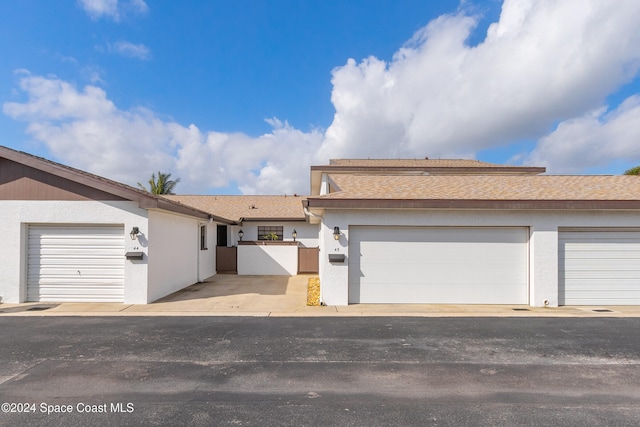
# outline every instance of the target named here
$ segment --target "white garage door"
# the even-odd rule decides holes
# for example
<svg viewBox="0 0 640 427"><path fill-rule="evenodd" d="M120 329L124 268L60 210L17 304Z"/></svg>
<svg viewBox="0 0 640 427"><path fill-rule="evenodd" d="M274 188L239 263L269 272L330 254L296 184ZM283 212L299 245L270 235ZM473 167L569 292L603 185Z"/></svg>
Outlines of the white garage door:
<svg viewBox="0 0 640 427"><path fill-rule="evenodd" d="M581 231L559 231L559 305L640 305L640 231L613 231L583 230Z"/></svg>
<svg viewBox="0 0 640 427"><path fill-rule="evenodd" d="M418 227L349 227L349 303L441 303L464 304L528 304L528 228L440 228Z"/></svg>
<svg viewBox="0 0 640 427"><path fill-rule="evenodd" d="M123 302L124 288L124 226L50 226L30 225L28 243L27 300L45 302Z"/></svg>

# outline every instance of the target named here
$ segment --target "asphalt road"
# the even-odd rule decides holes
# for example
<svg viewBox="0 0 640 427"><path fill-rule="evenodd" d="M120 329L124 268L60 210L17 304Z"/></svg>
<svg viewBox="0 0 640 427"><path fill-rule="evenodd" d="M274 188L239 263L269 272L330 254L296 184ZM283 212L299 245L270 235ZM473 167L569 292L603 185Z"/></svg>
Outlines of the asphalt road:
<svg viewBox="0 0 640 427"><path fill-rule="evenodd" d="M426 425L636 426L640 421L640 319L626 318L350 318L92 317L0 317L0 403L8 403L0 414L0 425L24 426L149 425L317 426Z"/></svg>

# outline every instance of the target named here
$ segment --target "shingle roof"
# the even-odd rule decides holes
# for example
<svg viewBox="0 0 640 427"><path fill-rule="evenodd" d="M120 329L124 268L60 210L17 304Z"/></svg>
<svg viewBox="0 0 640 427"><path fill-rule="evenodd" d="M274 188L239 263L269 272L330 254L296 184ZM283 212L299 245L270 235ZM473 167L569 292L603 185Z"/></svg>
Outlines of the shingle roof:
<svg viewBox="0 0 640 427"><path fill-rule="evenodd" d="M306 198L295 195L279 195L275 196L253 195L173 195L164 197L233 221L246 220L286 220L297 221L306 220L302 201Z"/></svg>
<svg viewBox="0 0 640 427"><path fill-rule="evenodd" d="M635 176L575 176L541 175L464 175L412 176L368 175L330 175L330 177L337 188L336 192L317 198L342 199L419 199L452 200L635 200L640 200L640 178Z"/></svg>
<svg viewBox="0 0 640 427"><path fill-rule="evenodd" d="M435 167L433 168L450 167L456 168L463 167L505 167L505 165L496 164L467 159L331 159L329 165L334 166L375 167L417 167L422 168Z"/></svg>

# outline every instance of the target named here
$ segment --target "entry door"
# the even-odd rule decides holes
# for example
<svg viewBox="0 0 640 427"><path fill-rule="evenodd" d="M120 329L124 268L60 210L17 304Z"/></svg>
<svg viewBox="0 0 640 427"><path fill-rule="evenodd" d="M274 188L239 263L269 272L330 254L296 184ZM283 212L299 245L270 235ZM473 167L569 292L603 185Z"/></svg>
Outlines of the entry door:
<svg viewBox="0 0 640 427"><path fill-rule="evenodd" d="M486 228L416 227L349 227L349 303L440 303L463 304L528 304L528 228L522 227Z"/></svg>
<svg viewBox="0 0 640 427"><path fill-rule="evenodd" d="M27 288L27 301L56 302L124 302L124 267L125 263L124 232L123 226L80 225L30 225L28 233Z"/></svg>

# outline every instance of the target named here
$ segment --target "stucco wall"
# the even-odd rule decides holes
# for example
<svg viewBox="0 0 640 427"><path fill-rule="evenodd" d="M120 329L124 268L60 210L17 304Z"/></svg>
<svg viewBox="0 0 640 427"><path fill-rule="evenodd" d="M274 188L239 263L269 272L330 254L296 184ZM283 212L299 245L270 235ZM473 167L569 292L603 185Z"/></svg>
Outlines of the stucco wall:
<svg viewBox="0 0 640 427"><path fill-rule="evenodd" d="M326 210L322 219L320 249L320 269L322 300L329 305L348 305L348 260L349 226L354 225L391 226L397 225L408 226L476 227L489 226L508 226L529 227L530 232L529 249L529 304L535 306L543 306L547 300L549 306L558 306L558 227L640 227L640 217L636 212L620 211L490 211L382 210L378 211L348 210ZM331 253L345 254L344 264L330 263L327 255ZM340 227L341 235L338 241L334 240L333 231L334 226Z"/></svg>
<svg viewBox="0 0 640 427"><path fill-rule="evenodd" d="M238 275L284 275L289 276L297 274L298 258L298 245L259 244L251 245L239 245L237 254L238 258Z"/></svg>
<svg viewBox="0 0 640 427"><path fill-rule="evenodd" d="M199 268L198 263L200 255L199 228L200 222L195 219L159 211L149 210L149 231L148 238L149 244L148 263L149 267L148 302L150 302L195 283L199 281L198 272Z"/></svg>
<svg viewBox="0 0 640 427"><path fill-rule="evenodd" d="M207 250L199 250L199 281L203 281L208 278L216 274L216 249L215 249L217 241L217 224L212 222L199 222L200 225L205 225L207 228ZM200 239L200 235L198 233L198 239Z"/></svg>
<svg viewBox="0 0 640 427"><path fill-rule="evenodd" d="M0 204L1 219L0 224L0 234L3 240L0 246L0 297L4 303L17 303L26 301L26 256L27 228L28 224L100 224L123 225L125 232L125 251L138 251L147 252L147 248L138 241L132 241L127 235L133 226L139 227L142 233L147 233L147 211L137 207L137 203L112 201L105 202L93 201L8 201L2 200ZM147 303L147 264L146 257L141 261L125 261L125 276L124 303Z"/></svg>

